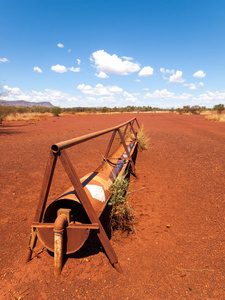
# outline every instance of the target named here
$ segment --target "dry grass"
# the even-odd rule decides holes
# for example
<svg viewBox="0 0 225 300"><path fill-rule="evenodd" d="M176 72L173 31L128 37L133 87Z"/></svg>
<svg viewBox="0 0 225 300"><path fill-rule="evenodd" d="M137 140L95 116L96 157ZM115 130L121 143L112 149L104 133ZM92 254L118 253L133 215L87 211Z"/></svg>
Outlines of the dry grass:
<svg viewBox="0 0 225 300"><path fill-rule="evenodd" d="M224 114L212 113L214 114L207 115L205 118L206 120L218 122L225 122L225 114Z"/></svg>
<svg viewBox="0 0 225 300"><path fill-rule="evenodd" d="M111 231L114 232L115 230L119 230L123 232L132 233L135 231L134 224L134 214L132 209L130 206L126 197L129 185L129 182L124 175L121 175L116 178L115 179L111 187L110 186L110 191L112 195L108 204L112 207L110 217L110 221Z"/></svg>
<svg viewBox="0 0 225 300"><path fill-rule="evenodd" d="M148 150L149 146L150 139L148 135L147 133L146 135L144 128L144 126L143 123L139 130L137 135L138 139L138 149L142 151L147 150Z"/></svg>
<svg viewBox="0 0 225 300"><path fill-rule="evenodd" d="M16 113L14 114L10 114L5 117L4 121L26 121L33 120L37 121L44 118L51 116L53 116L52 113Z"/></svg>

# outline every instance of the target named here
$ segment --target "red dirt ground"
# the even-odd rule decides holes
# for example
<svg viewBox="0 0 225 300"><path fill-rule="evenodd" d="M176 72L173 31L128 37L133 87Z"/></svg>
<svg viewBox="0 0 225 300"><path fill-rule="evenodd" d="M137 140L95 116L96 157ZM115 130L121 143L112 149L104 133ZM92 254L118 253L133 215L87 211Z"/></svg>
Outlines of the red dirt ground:
<svg viewBox="0 0 225 300"><path fill-rule="evenodd" d="M37 122L11 122L0 125L1 173L0 245L1 249L0 259L1 281L0 299L225 299L224 225L225 181L224 173L225 167L225 124L206 121L203 116L182 116L174 114L123 114L119 115L92 115L51 118ZM45 168L51 144L116 125L135 117L143 124L151 139L149 152L138 152L136 166L138 178L130 184L130 191L139 190L130 194L129 200L136 212L136 235L120 236L111 242L117 254L124 273L120 274L114 270L103 252L79 258L71 257L65 262L60 278L55 278L53 272L53 257L38 242L37 249L40 254L24 265L31 224L34 217ZM93 170L99 165L109 137L104 136L70 150L69 154L80 177ZM70 184L59 163L53 183L51 196L53 200L68 188Z"/></svg>

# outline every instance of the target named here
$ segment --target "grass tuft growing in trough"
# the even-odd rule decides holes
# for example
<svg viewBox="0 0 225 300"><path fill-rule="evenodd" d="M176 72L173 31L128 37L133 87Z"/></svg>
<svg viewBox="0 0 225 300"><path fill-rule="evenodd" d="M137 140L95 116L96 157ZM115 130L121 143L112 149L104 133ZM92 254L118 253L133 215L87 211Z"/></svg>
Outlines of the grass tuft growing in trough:
<svg viewBox="0 0 225 300"><path fill-rule="evenodd" d="M110 188L112 195L108 204L108 205L112 206L110 217L110 223L111 231L113 232L116 230L120 230L123 232L132 233L135 231L134 224L134 212L132 208L130 206L126 197L129 185L129 182L124 175L123 176L119 176L115 178L113 183L111 187Z"/></svg>
<svg viewBox="0 0 225 300"><path fill-rule="evenodd" d="M144 129L144 126L143 123L139 130L137 134L138 142L138 149L142 151L147 150L148 150L149 146L150 139L148 135L148 133L147 135Z"/></svg>

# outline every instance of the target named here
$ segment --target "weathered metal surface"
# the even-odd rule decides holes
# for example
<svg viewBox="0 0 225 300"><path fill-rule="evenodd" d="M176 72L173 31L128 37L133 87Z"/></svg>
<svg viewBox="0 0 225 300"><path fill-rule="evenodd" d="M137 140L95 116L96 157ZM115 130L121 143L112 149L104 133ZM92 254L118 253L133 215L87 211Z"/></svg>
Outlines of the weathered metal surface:
<svg viewBox="0 0 225 300"><path fill-rule="evenodd" d="M129 121L114 127L81 137L53 145L52 147L44 178L38 206L32 228L26 261L30 259L36 240L37 235L41 242L51 251L56 253L55 271L56 275L61 271L62 253L73 253L82 247L89 235L91 229L95 230L104 249L111 263L118 272L122 272L118 259L103 228L99 218L111 196L110 191L110 187L114 178L120 173L124 173L131 166L133 175L135 172L135 168L133 158L136 154L137 138L137 134L134 129L134 122L140 127L135 117ZM109 132L113 132L106 150L106 154L101 165L93 172L88 174L80 180L65 150L67 148L100 136ZM58 156L73 186L60 196L45 209L46 204L57 159ZM60 215L67 220L68 224L60 232L56 232L54 228ZM121 143L113 153L109 155L117 131L119 135ZM123 139L129 127L134 137L132 140L131 138ZM126 126L125 131L122 135L120 128Z"/></svg>
<svg viewBox="0 0 225 300"><path fill-rule="evenodd" d="M89 235L90 231L90 229L86 227L85 228L72 226L67 226L64 233L65 237L65 241L63 252L65 254L70 254L75 252L81 248L87 239ZM37 231L38 237L42 243L46 248L52 252L54 252L54 235L53 228L54 226L50 228L47 226L45 227L43 223L43 227L37 228ZM97 225L91 228L96 229Z"/></svg>
<svg viewBox="0 0 225 300"><path fill-rule="evenodd" d="M68 222L68 218L67 215L62 213L63 214L59 214L55 221L54 226L54 274L55 276L59 276L61 273L63 261L64 241L64 231L66 226Z"/></svg>

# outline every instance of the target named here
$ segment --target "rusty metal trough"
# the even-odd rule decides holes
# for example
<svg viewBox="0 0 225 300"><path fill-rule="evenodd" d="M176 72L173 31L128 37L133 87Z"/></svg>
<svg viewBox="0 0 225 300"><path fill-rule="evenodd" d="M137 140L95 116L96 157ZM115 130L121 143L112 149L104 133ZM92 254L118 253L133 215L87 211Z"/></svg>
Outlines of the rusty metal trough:
<svg viewBox="0 0 225 300"><path fill-rule="evenodd" d="M95 230L100 241L111 263L118 272L122 272L120 264L107 235L99 219L110 198L110 187L117 176L125 173L131 169L131 173L136 177L134 162L137 150L137 132L134 127L140 128L137 119L135 118L117 126L59 143L52 146L44 177L38 205L35 216L34 221L31 226L31 232L26 259L26 263L30 260L38 238L46 248L54 253L54 273L56 276L60 275L62 267L63 255L73 253L80 249L87 239L91 230ZM79 179L77 174L67 154L65 149L79 144L106 134L112 132L102 163L96 170ZM59 158L73 186L67 190L46 208L47 201L55 168L56 164L58 158ZM120 139L120 145L110 154L115 138L117 132ZM122 133L121 128L124 129Z"/></svg>

